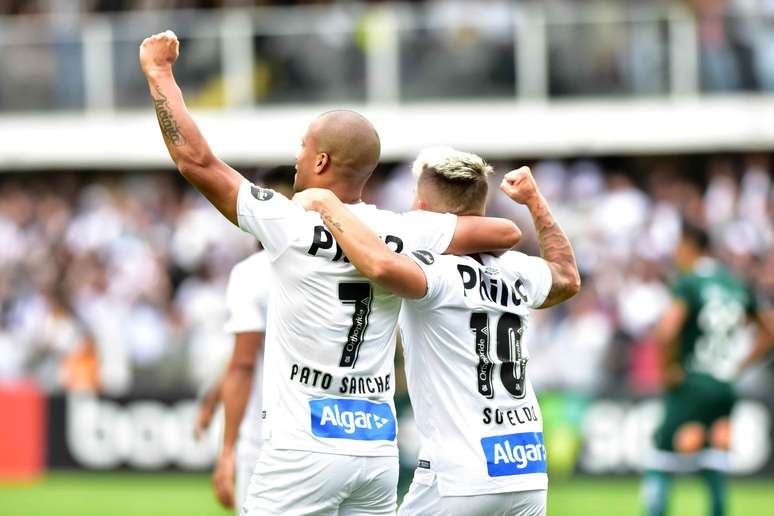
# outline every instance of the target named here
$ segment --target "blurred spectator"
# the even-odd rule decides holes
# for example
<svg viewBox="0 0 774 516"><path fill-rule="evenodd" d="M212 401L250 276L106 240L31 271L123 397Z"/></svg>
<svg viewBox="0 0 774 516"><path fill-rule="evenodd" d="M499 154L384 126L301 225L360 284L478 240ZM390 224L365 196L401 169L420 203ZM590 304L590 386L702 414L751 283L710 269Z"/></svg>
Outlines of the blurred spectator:
<svg viewBox="0 0 774 516"><path fill-rule="evenodd" d="M223 316L222 295L224 276L232 265L255 248L254 240L232 227L194 195L166 175L101 176L96 180L86 175L40 176L32 174L19 181L0 177L0 309L0 348L7 351L0 362L0 377L30 376L47 390L78 389L101 390L109 394L122 394L139 386L150 390L162 383L183 390L195 390L202 376L195 371L217 364L217 357L193 353L194 345L181 342L187 334L192 343L198 337L227 354L228 348L212 337L215 327L219 334ZM192 272L208 267L214 273L198 277L200 291L215 292L213 300L202 304L198 296L186 296Z"/></svg>
<svg viewBox="0 0 774 516"><path fill-rule="evenodd" d="M136 59L136 45L144 36L170 26L176 29L186 50L175 67L178 77L186 83L190 104L195 107L222 107L228 101L239 107L254 100L261 103L316 102L361 102L373 95L411 100L512 98L521 88L520 74L533 74L535 66L547 65L546 92L533 85L529 95L557 97L667 95L678 81L671 74L678 69L696 77L703 92L774 91L774 3L770 0L687 0L683 3L652 0L603 1L417 0L410 2L352 0L14 0L0 3L0 15L23 15L5 24L0 50L0 66L15 72L0 76L0 111L65 110L108 107L131 108L147 105L147 85L135 68L119 65ZM258 10L248 19L253 32L240 44L241 25L234 33L221 29L218 9L310 5L304 10ZM683 28L696 31L698 57L688 48L678 53ZM86 86L102 81L112 74L112 93ZM246 54L225 49L251 46L253 66L245 66ZM238 94L230 86L235 67L240 67ZM370 91L375 83L388 84L395 81L382 92ZM391 36L392 20L397 22L396 42ZM686 23L682 11L694 17L696 23ZM524 44L540 51L523 53ZM684 4L686 9L671 9L672 4Z"/></svg>
<svg viewBox="0 0 774 516"><path fill-rule="evenodd" d="M0 176L0 357L0 379L30 377L49 391L68 389L99 390L108 394L169 389L193 391L211 380L230 350L221 330L224 316L224 283L231 266L255 249L255 240L230 225L196 193L174 176L165 174L82 174L48 175L28 173L21 177ZM615 160L544 161L533 164L536 178L573 243L584 278L584 292L568 305L537 313L525 337L531 355L530 372L538 388L570 389L591 394L612 385L626 385L638 392L650 392L656 384L649 331L669 298L667 287L672 266L670 258L683 218L709 227L717 255L760 289L763 298L774 304L774 292L771 159L767 154L737 157L662 159L655 163L633 158ZM369 185L367 200L397 210L408 210L415 186L408 164L382 165ZM529 213L498 195L498 176L492 178L490 214L514 218L524 231L522 250L538 254ZM496 167L501 174L521 164L505 162Z"/></svg>

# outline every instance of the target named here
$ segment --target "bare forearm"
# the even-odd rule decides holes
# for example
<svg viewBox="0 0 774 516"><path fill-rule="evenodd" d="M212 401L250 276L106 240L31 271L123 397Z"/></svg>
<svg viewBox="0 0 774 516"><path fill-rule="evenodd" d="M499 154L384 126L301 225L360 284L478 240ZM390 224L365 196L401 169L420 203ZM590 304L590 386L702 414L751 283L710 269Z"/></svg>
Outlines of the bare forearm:
<svg viewBox="0 0 774 516"><path fill-rule="evenodd" d="M352 264L365 276L383 288L401 296L411 298L420 298L426 294L427 282L423 272L411 259L393 252L385 243L380 240L377 234L356 217L334 196L330 195L318 202L315 208Z"/></svg>
<svg viewBox="0 0 774 516"><path fill-rule="evenodd" d="M679 366L678 356L677 352L678 348L676 341L672 340L661 340L656 339L656 346L658 365L663 372L669 371L671 369Z"/></svg>
<svg viewBox="0 0 774 516"><path fill-rule="evenodd" d="M225 450L233 450L238 437L239 427L243 418L251 391L253 376L253 372L252 368L242 367L229 367L224 377L222 389L222 397L224 408L224 426L223 445Z"/></svg>
<svg viewBox="0 0 774 516"><path fill-rule="evenodd" d="M214 408L221 399L222 390L223 384L225 377L225 371L222 377L221 377L208 388L204 395L202 399L203 403L209 406Z"/></svg>
<svg viewBox="0 0 774 516"><path fill-rule="evenodd" d="M161 133L170 156L183 176L232 222L236 224L236 201L239 185L243 179L241 175L221 161L215 156L201 132L186 108L182 93L175 80L170 67L147 74L149 87Z"/></svg>
<svg viewBox="0 0 774 516"><path fill-rule="evenodd" d="M768 354L772 346L759 335L753 348L739 366L739 373L740 373L758 362Z"/></svg>
<svg viewBox="0 0 774 516"><path fill-rule="evenodd" d="M378 272L377 265L380 260L390 258L393 253L379 238L377 234L354 216L333 194L319 200L315 205L315 209L331 232L352 264L367 277L374 279Z"/></svg>
<svg viewBox="0 0 774 516"><path fill-rule="evenodd" d="M580 290L580 278L573 250L568 239L554 218L544 197L538 194L528 205L534 223L541 255L548 263L552 273L552 287L543 305L545 307L559 303L575 295Z"/></svg>
<svg viewBox="0 0 774 516"><path fill-rule="evenodd" d="M772 321L771 314L759 314L758 329L753 347L739 366L739 373L758 362L768 355L774 347L774 326L771 325Z"/></svg>
<svg viewBox="0 0 774 516"><path fill-rule="evenodd" d="M476 216L460 216L457 220L457 224L453 238L445 254L452 254L463 255L481 252L498 251L508 250L516 245L521 238L521 231L513 222L506 219Z"/></svg>
<svg viewBox="0 0 774 516"><path fill-rule="evenodd" d="M154 71L147 76L149 87L161 133L170 155L175 163L188 162L203 164L214 161L215 157L206 141L188 112L184 102L182 92L176 82L171 69Z"/></svg>

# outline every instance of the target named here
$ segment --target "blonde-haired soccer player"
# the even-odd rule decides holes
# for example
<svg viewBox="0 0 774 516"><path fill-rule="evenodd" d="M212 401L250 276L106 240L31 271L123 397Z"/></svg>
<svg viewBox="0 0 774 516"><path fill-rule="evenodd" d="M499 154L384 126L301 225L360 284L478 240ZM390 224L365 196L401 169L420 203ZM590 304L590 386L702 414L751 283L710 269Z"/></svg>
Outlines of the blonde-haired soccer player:
<svg viewBox="0 0 774 516"><path fill-rule="evenodd" d="M532 308L546 308L567 299L579 291L580 281L571 245L556 222L527 167L506 174L500 188L516 202L526 205L534 218L542 259L511 251L501 255L441 256L426 249L405 254L396 254L334 197L321 189L297 194L295 200L308 209L318 211L352 263L375 284L406 298L400 320L409 392L422 444L412 485L399 512L405 515L507 515L534 516L546 514L546 454L542 434L542 416L527 373L527 351L521 340ZM420 155L415 165L418 178L415 208L482 215L486 204L488 165L475 155L447 149L433 149Z"/></svg>

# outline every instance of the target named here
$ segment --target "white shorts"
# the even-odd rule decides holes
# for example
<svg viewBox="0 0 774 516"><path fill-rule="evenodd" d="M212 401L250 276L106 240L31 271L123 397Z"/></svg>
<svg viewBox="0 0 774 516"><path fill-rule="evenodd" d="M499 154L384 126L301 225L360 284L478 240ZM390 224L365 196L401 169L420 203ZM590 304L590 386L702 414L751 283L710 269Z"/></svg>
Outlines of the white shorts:
<svg viewBox="0 0 774 516"><path fill-rule="evenodd" d="M421 484L414 481L404 499L398 512L399 516L546 516L547 490L537 490L466 496L441 496L438 490L437 480L430 485Z"/></svg>
<svg viewBox="0 0 774 516"><path fill-rule="evenodd" d="M269 442L265 442L256 467L249 484L247 497L241 511L242 516L286 515L328 515L335 516L378 515L395 515L397 502L397 487L399 466L397 457L364 457L330 454L293 450L275 450Z"/></svg>
<svg viewBox="0 0 774 516"><path fill-rule="evenodd" d="M238 515L245 501L247 493L248 486L259 457L260 448L248 450L240 450L239 446L236 458L236 477L235 481L236 487L235 498L235 507Z"/></svg>

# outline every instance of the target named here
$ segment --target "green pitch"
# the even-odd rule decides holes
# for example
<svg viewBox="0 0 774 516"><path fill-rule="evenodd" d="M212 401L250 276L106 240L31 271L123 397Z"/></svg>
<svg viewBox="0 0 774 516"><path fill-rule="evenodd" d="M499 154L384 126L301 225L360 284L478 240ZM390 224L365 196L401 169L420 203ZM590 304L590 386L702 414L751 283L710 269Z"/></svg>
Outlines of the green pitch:
<svg viewBox="0 0 774 516"><path fill-rule="evenodd" d="M225 516L233 513L219 508L212 495L208 476L196 474L79 473L56 472L37 483L18 485L0 484L0 516L53 515L58 516L107 515L124 516L189 515ZM581 479L552 481L549 493L549 516L640 516L637 479ZM730 492L731 516L762 516L774 514L774 492L770 479L733 481ZM702 484L695 479L683 479L676 482L671 513L676 516L704 516L706 503Z"/></svg>

